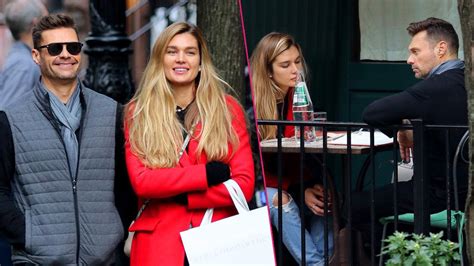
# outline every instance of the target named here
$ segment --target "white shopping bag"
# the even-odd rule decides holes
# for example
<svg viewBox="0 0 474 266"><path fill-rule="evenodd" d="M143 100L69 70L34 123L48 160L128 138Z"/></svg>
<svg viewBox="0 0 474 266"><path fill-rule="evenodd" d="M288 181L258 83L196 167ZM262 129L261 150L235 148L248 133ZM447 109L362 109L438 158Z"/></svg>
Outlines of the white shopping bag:
<svg viewBox="0 0 474 266"><path fill-rule="evenodd" d="M191 266L198 265L207 265L211 264L220 265L275 265L275 259L272 241L271 228L267 208L265 207L258 208L250 211L240 188L236 182L230 179L224 183L228 190L239 213L240 214L211 223L212 215L212 209L208 209L204 217L200 227L194 228L181 232L181 236L188 260Z"/></svg>

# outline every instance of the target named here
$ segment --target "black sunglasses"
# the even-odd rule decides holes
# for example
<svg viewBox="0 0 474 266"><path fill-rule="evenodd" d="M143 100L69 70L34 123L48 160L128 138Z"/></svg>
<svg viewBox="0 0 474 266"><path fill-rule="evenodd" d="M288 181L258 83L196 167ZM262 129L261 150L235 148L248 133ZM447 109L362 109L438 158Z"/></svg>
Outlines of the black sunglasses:
<svg viewBox="0 0 474 266"><path fill-rule="evenodd" d="M66 45L66 48L68 52L72 55L78 55L81 51L83 44L79 42L67 42L63 43L52 43L38 47L37 49L46 48L47 48L48 53L52 56L56 56L62 53L63 49L63 46Z"/></svg>

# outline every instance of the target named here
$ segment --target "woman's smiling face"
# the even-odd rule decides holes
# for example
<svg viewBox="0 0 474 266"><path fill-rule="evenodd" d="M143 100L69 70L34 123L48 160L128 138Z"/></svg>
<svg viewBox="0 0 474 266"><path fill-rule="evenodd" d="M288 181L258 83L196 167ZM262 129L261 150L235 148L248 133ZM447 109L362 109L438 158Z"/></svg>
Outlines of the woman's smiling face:
<svg viewBox="0 0 474 266"><path fill-rule="evenodd" d="M173 37L167 46L164 57L164 71L167 79L173 88L180 87L190 86L194 87L195 80L199 72L200 62L200 53L198 43L195 37L189 33L182 33Z"/></svg>

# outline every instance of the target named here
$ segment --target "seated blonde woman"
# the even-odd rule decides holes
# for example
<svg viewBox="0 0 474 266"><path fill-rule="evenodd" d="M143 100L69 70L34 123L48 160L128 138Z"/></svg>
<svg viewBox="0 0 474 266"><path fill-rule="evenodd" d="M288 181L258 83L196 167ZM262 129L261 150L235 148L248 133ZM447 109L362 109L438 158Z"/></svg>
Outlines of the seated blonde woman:
<svg viewBox="0 0 474 266"><path fill-rule="evenodd" d="M300 47L290 35L279 33L270 33L261 39L251 56L251 70L252 84L254 91L257 118L267 120L293 120L292 108L293 92L300 71L306 70L303 56ZM283 172L283 193L281 205L278 201L277 194L278 181L275 171L277 167L275 158L264 156L265 181L267 194L270 204L270 214L273 225L278 226L278 206L282 206L283 210L282 220L283 228L282 236L283 242L296 261L301 265L301 222L299 214L299 209L292 197L288 192L289 186L296 183L299 179L296 173L300 171L295 167L284 167ZM324 188L318 184L305 190L305 199L307 206L313 213L310 224L310 230L305 230L306 260L307 265L324 265L324 206ZM277 126L259 126L259 135L262 140L277 138ZM284 159L286 165L298 166L299 158L288 156ZM286 126L283 131L283 137L291 137L295 135L293 126ZM332 229L328 234L329 244L329 254L332 254L333 246ZM308 180L309 171L305 168L305 175Z"/></svg>

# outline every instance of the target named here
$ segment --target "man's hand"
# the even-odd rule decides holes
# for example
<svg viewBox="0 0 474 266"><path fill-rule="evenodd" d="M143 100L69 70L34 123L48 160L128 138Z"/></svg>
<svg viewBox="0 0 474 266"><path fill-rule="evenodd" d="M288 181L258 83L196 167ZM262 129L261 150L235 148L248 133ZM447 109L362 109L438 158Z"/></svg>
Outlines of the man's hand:
<svg viewBox="0 0 474 266"><path fill-rule="evenodd" d="M406 163L410 162L410 154L411 150L413 147L413 130L399 130L397 134L397 138L398 140L401 159Z"/></svg>
<svg viewBox="0 0 474 266"><path fill-rule="evenodd" d="M319 216L324 216L324 189L322 185L318 184L317 184L312 187L306 189L305 192L305 202L309 209L315 214ZM328 212L330 212L332 201L330 193L328 193Z"/></svg>

